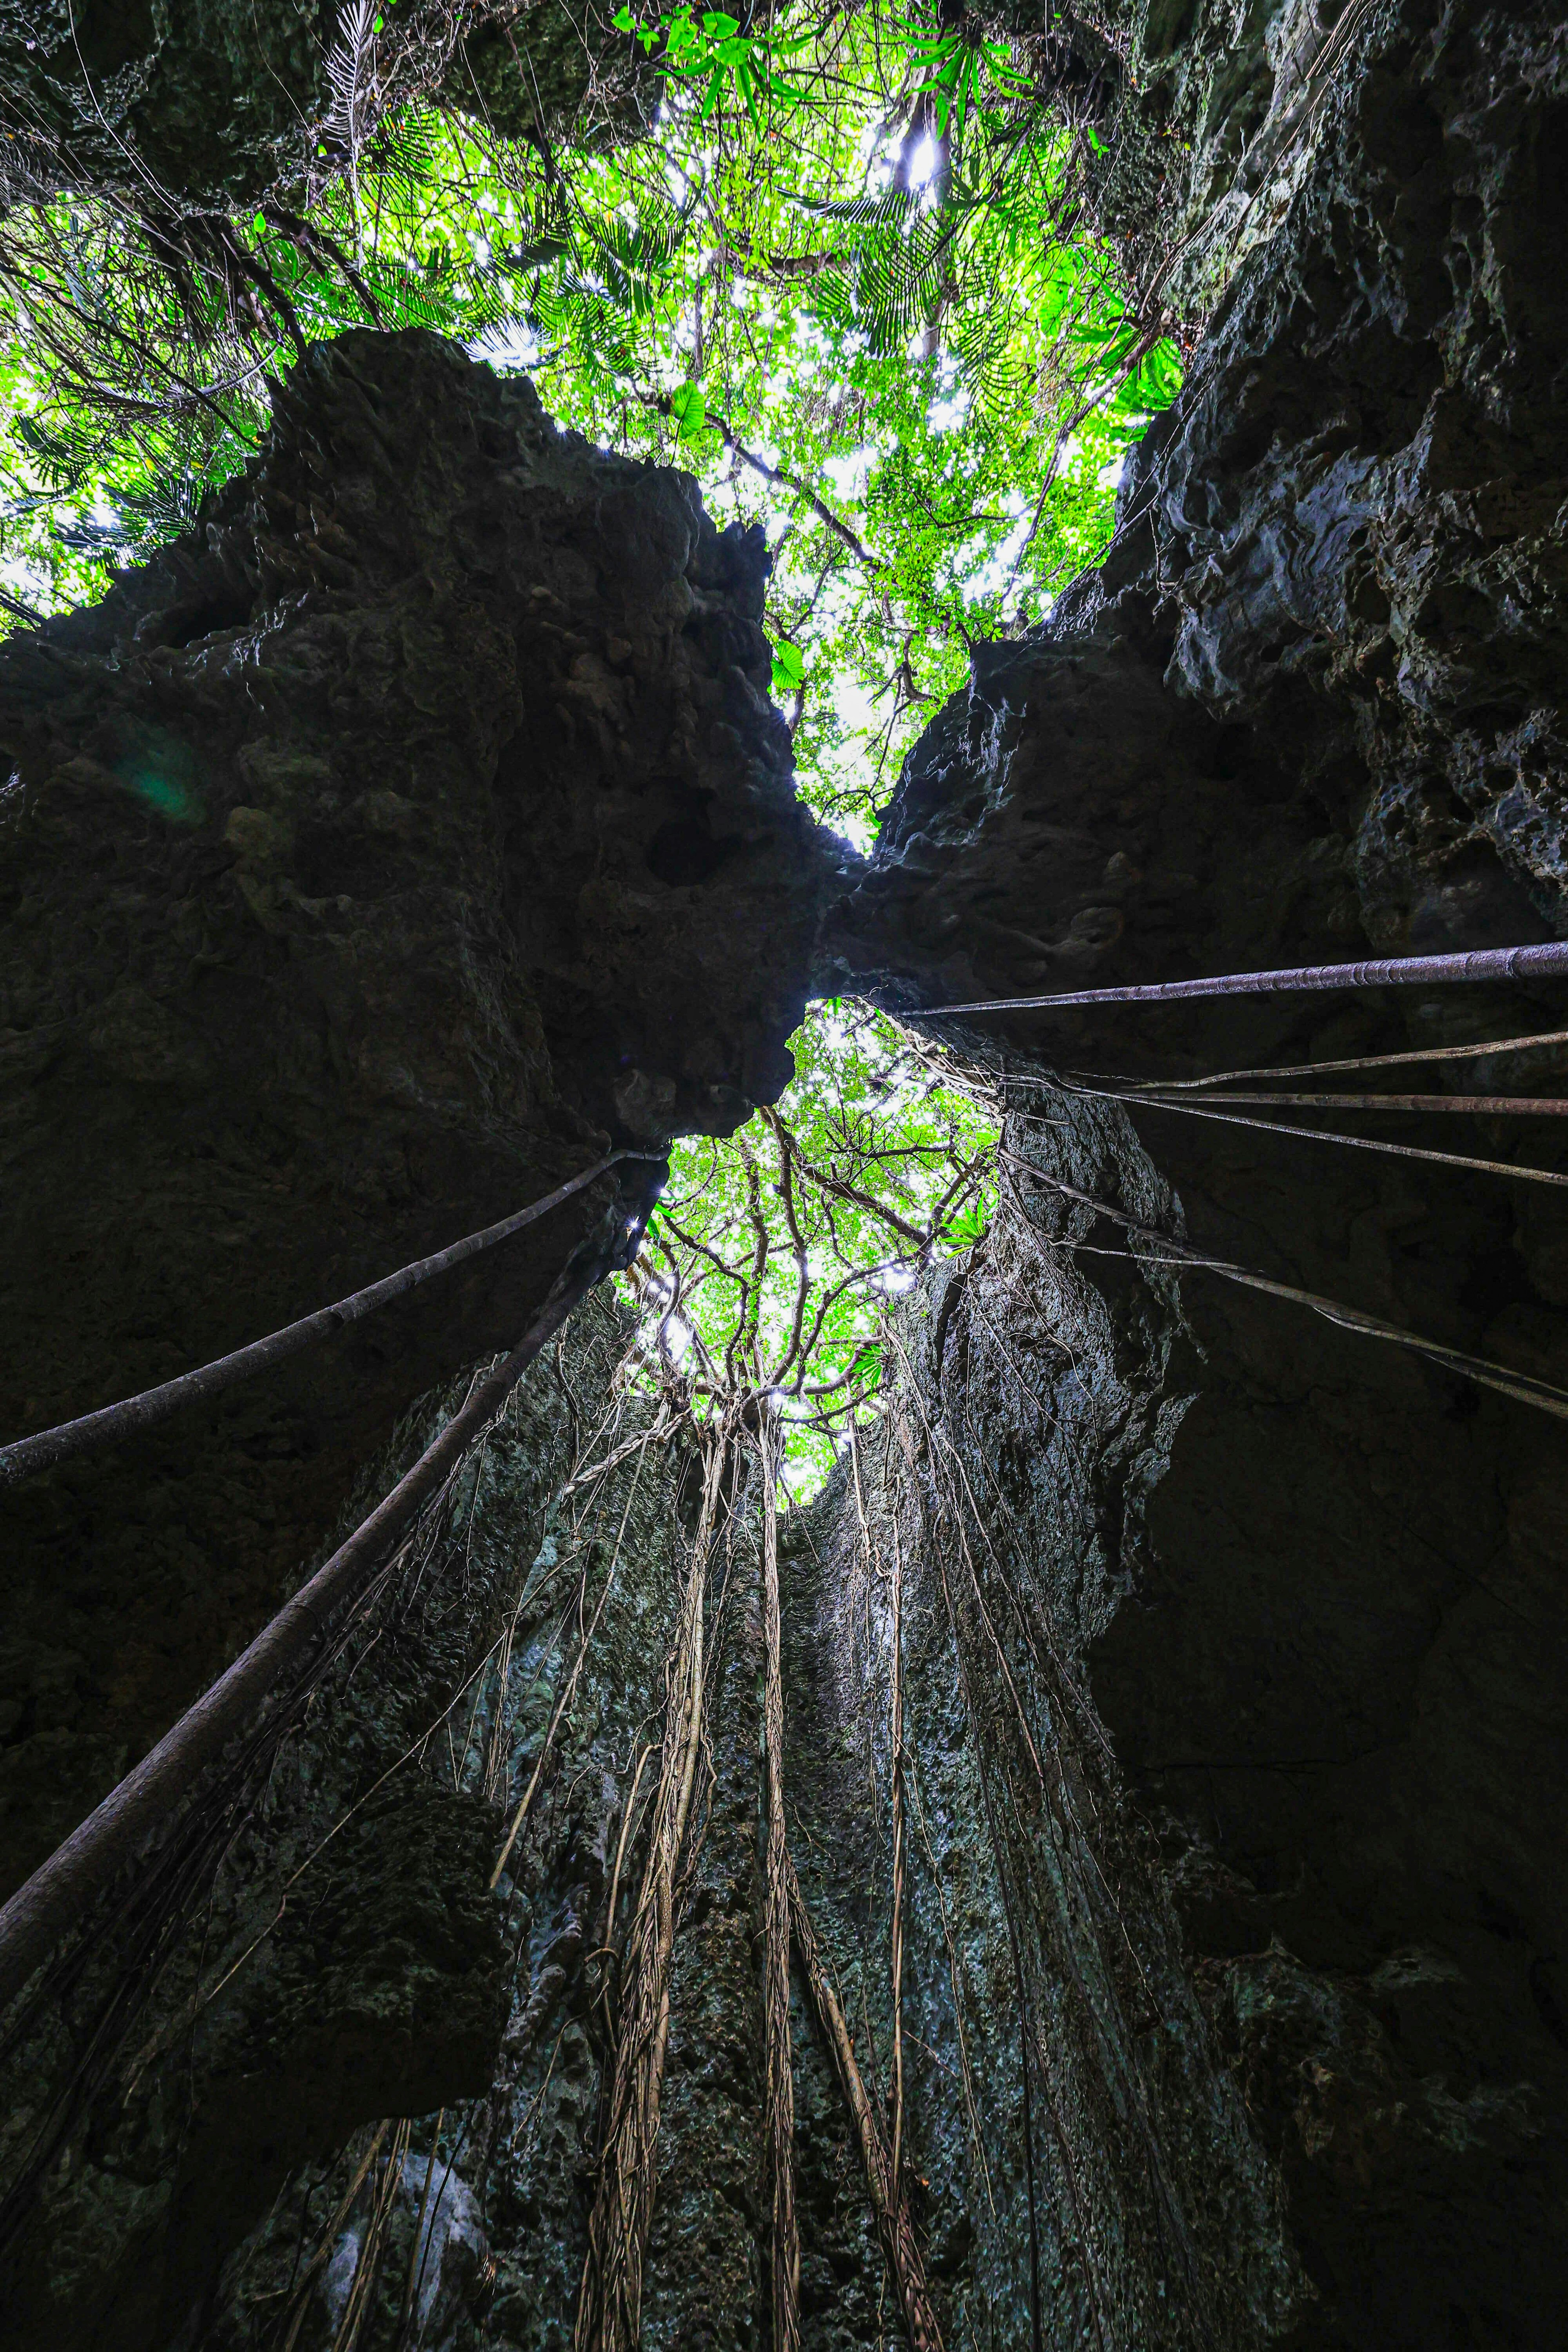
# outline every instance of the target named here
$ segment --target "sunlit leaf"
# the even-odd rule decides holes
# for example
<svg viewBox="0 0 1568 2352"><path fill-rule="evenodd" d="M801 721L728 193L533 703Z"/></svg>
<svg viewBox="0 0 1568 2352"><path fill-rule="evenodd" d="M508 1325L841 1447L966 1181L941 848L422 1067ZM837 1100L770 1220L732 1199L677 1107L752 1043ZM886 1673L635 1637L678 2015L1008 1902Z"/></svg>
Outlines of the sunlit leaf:
<svg viewBox="0 0 1568 2352"><path fill-rule="evenodd" d="M678 387L669 396L669 413L677 424L679 437L683 441L694 440L702 433L706 424L706 406L703 395L695 383L688 383Z"/></svg>

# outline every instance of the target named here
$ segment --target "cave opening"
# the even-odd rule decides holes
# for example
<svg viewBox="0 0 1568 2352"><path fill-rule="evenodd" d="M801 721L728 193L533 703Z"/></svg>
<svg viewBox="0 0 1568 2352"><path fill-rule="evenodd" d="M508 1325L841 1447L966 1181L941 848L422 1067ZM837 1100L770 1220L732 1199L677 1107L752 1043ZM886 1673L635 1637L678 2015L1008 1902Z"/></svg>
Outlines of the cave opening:
<svg viewBox="0 0 1568 2352"><path fill-rule="evenodd" d="M1568 321L1551 268L1568 45L1548 0L1285 0L925 12L803 0L749 14L503 5L93 13L32 0L0 27L0 1143L10 1245L0 1256L0 2298L11 2343L63 2352L613 2352L1263 2347L1554 2352L1568 2331L1563 1433L1568 1407L1561 407Z"/></svg>

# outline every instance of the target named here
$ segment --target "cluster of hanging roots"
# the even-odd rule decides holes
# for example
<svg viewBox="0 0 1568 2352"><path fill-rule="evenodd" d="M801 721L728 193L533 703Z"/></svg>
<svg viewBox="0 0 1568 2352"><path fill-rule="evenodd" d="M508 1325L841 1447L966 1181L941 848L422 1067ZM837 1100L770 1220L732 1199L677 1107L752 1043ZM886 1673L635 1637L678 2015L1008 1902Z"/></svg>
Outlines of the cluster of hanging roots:
<svg viewBox="0 0 1568 2352"><path fill-rule="evenodd" d="M996 1298L973 1261L955 1270L935 1323L935 1383L911 1360L896 1320L883 1329L892 1377L874 1437L849 1423L844 1503L858 1582L886 1602L891 2068L885 2103L868 2090L803 1895L787 1836L779 1534L780 1401L755 1358L709 1386L705 1418L693 1413L694 1390L658 1351L641 1350L659 1386L627 1423L627 1357L607 1384L607 1404L590 1429L574 1410L573 1466L553 1505L568 1547L521 1579L497 1638L452 1698L391 1769L419 1757L444 1727L456 1786L506 1799L515 1743L514 1649L523 1627L542 1628L558 1670L549 1722L489 1875L500 1888L560 1773L576 1698L626 1557L637 1549L633 1513L648 1462L662 1454L666 1502L699 1471L695 1523L680 1543L658 1726L631 1766L586 2004L605 2030L596 2166L574 2328L574 2352L636 2352L657 2189L674 1957L705 1831L711 1707L734 1562L755 1552L763 1643L763 2182L773 2352L797 2352L801 2334L791 1995L795 1966L840 2093L907 2339L920 2352L941 2346L906 2181L905 1932L910 1825L930 1843L905 1724L905 1575L919 1561L946 1628L1013 1963L1034 2336L1041 2340L1041 2170L1051 2172L1092 2338L1105 2347L1119 2335L1116 2287L1095 2247L1092 2186L1078 2176L1100 2161L1068 2112L1088 2082L1108 2086L1121 2122L1101 2137L1142 2174L1137 2199L1170 2256L1167 2284L1201 2337L1214 2315L1132 2048L1163 2006L1129 1933L1110 1876L1120 1799L1101 1727L1058 1639L1011 1497L968 1414L983 1367L1049 1421L992 1318ZM290 1733L334 1669L451 1569L461 1478L473 1472L466 1547L470 1550L488 1429L478 1433L331 1638L224 1762L132 1883L57 1955L10 2021L0 2058L26 2040L86 1979L108 1986L0 2207L0 2253L35 2210L39 2185L96 2101L170 2050L254 1945L127 2062L132 2031ZM346 2198L290 2289L281 2342L291 2348L332 2245L357 2198L370 2206L334 2352L354 2352L372 2309L416 2126L404 2117L342 2158ZM1001 1158L1055 1335L1072 1328L1075 1275L1028 1213L1018 1178L1088 1199L1004 1145ZM574 1888L567 1918L504 2044L516 2060L584 1963L592 1906ZM408 2343L431 2239L426 2222L446 2116L432 2139L396 2341ZM496 2102L479 2100L448 2133L447 2176L466 2143L481 2184L497 2129ZM969 2127L981 2147L954 1948L943 1909ZM1097 1202L1176 1268L1196 1255ZM948 1339L964 1350L970 1369L950 1412L941 1368ZM282 1898L343 1824L337 1821L287 1884ZM1039 1975L1040 1944L1052 1946L1051 1992ZM1015 1105L1009 1132L1026 1137L1029 1113Z"/></svg>
<svg viewBox="0 0 1568 2352"><path fill-rule="evenodd" d="M765 1680L764 2084L773 2336L779 2352L795 2352L800 2339L790 2006L793 1949L848 2114L872 2210L910 2342L921 2352L941 2346L900 2169L901 2095L889 2134L867 2092L840 2003L820 1955L785 1838L778 1513L780 1433L771 1405L752 1388L737 1388L709 1419L695 1422L678 1383L623 1437L626 1384L617 1376L596 1424L575 1430L574 1462L556 1509L572 1507L565 1556L524 1578L498 1637L436 1719L351 1804L354 1812L403 1765L428 1761L432 1740L445 1734L455 1783L501 1799L510 1774L512 1653L524 1621L537 1624L552 1583L562 1602L551 1643L560 1661L557 1694L543 1741L495 1861L490 1887L501 1882L561 1756L561 1735L619 1572L638 1488L650 1453L694 1454L701 1474L700 1511L686 1556L665 1669L662 1736L644 1748L625 1807L605 1914L605 1936L615 1943L621 1880L641 1874L601 2002L614 2034L605 2070L599 2158L575 2332L579 2352L631 2352L638 2340L645 2257L657 2189L660 2105L669 2033L671 1964L699 1834L714 1670L710 1631L713 1567L760 1490ZM226 1953L200 1987L138 2041L136 2029L213 1888L226 1854L259 1804L281 1748L331 1680L440 1586L470 1550L488 1430L460 1455L394 1553L310 1664L209 1778L147 1861L56 1955L8 2020L0 2057L19 2053L85 1983L108 1985L0 2202L0 2254L36 2215L43 2180L100 2101L122 2099L191 2032L199 2015L281 1920L291 1891L349 1818L333 1820L282 1888L274 1916L237 1958ZM381 2124L344 2152L345 2189L313 2252L298 2259L279 2324L282 2352L292 2352L327 2262L354 2207L368 2199L357 2263L334 2336L334 2352L353 2352L372 2315L416 2125L405 2117ZM438 2172L444 2116L433 2137L395 2340L409 2343L432 2240L426 2213ZM584 1925L573 1919L553 1974L507 2034L508 2055L517 2057L580 1960ZM636 1458L600 1591L589 1596L614 1473ZM447 2137L447 2176L473 2133L482 2171L495 2126L483 2100ZM467 1702L468 1723L459 1755L452 1732Z"/></svg>
<svg viewBox="0 0 1568 2352"><path fill-rule="evenodd" d="M621 2000L605 2099L600 2161L574 2336L576 2352L634 2352L639 2338L643 2269L657 2187L659 2109L669 2031L671 1963L681 1910L683 1857L705 1735L705 1616L710 1568L723 1514L737 1507L742 1449L755 1454L761 1497L765 1837L763 2001L765 2188L770 2221L770 2308L774 2352L798 2352L800 2247L795 2209L793 2053L790 2025L792 1941L851 2121L869 2200L910 2342L920 2352L940 2352L941 2338L900 2173L900 2108L895 2107L891 2147L861 2077L845 2016L820 1954L786 1841L784 1777L784 1715L777 1512L779 1433L765 1399L745 1392L702 1426L703 1496L666 1673L665 1726L641 1886L621 1948ZM894 2008L898 2007L900 1927L894 1925Z"/></svg>
<svg viewBox="0 0 1568 2352"><path fill-rule="evenodd" d="M707 1417L694 1418L692 1389L656 1353L659 1393L624 1435L628 1387L618 1371L594 1427L574 1421L574 1465L555 1501L571 1523L566 1556L523 1577L498 1637L438 1716L389 1770L419 1757L445 1727L455 1780L499 1804L511 1786L514 1644L565 1592L549 1644L560 1666L550 1722L489 1874L499 1887L561 1766L563 1735L619 1574L644 1470L655 1453L700 1471L700 1501L680 1564L663 1677L662 1726L630 1763L590 2006L607 2029L596 2168L574 2330L574 2352L636 2352L658 2171L660 2116L670 2034L672 1965L703 1832L712 1689L739 1522L756 1527L764 1675L762 2065L768 2294L773 2352L797 2352L801 2334L791 1995L794 1965L837 2082L907 2338L919 2352L942 2343L906 2187L903 1988L910 1819L926 1834L905 1728L905 1571L918 1557L940 1592L1015 1972L1034 2335L1041 2341L1041 2236L1036 2147L1058 2178L1092 2338L1104 2348L1119 2336L1115 2289L1099 2257L1067 2103L1075 2046L1082 2046L1081 2079L1110 2085L1153 2233L1169 2252L1168 2284L1201 2339L1214 2315L1131 2048L1163 2010L1107 1877L1119 1800L1101 1727L1070 1666L1039 1590L1020 1591L1025 1529L969 1415L973 1376L954 1413L944 1403L942 1363L948 1333L1047 1421L995 1325L976 1263L952 1276L936 1322L934 1386L911 1361L895 1322L883 1334L899 1367L876 1434L877 1507L868 1503L867 1441L849 1420L846 1488L858 1579L886 1594L891 1886L889 1950L893 2055L886 2112L868 2090L803 1895L788 1841L777 1503L782 1446L777 1398L759 1371L710 1386ZM405 1618L458 1548L453 1507L470 1471L469 1548L488 1428L458 1456L392 1554L310 1661L228 1755L145 1864L55 1956L6 2023L0 2061L26 2044L68 2000L92 2011L0 2204L0 2255L36 2210L39 2187L92 2108L172 2049L255 1944L128 2060L132 2032L289 1736L334 1670L374 1641L389 1610ZM334 2352L354 2352L371 2310L416 2126L407 2118L382 2125L342 2166L348 2186L326 2232L293 2279L279 2342L291 2352L325 2262L357 2199L370 2206ZM1004 1174L1056 1303L1045 1325L1070 1328L1072 1276L1017 1193L1021 1177L1103 1211L1161 1264L1213 1265L1182 1244L1082 1193L1003 1145ZM583 1962L588 1905L574 1889L567 1923L505 2046L518 2057ZM432 2139L396 2338L406 2344L421 2294L444 2116ZM1234 1266L1214 1267L1486 1377L1500 1372ZM483 2100L448 2137L447 2177L471 2134L481 2182L497 2122ZM635 1460L602 1583L590 1590L615 1472ZM980 2140L953 1949L944 1914L970 2130ZM1047 2032L1037 1954L1025 1947L1052 1942L1061 2012ZM343 1823L336 1822L287 1884L282 1898ZM1015 1105L1009 1132L1026 1138L1029 1111ZM461 1757L451 1735L468 1702Z"/></svg>
<svg viewBox="0 0 1568 2352"><path fill-rule="evenodd" d="M910 2344L919 2352L941 2352L942 2340L900 2170L901 2068L889 2135L863 2079L846 2017L817 1942L786 1841L777 1486L781 1434L766 1402L740 1389L708 1421L693 1421L685 1399L668 1389L658 1411L631 1439L618 1440L618 1419L582 1434L563 1501L577 1494L598 1513L578 1512L557 1577L581 1554L591 1564L595 1544L578 1533L599 1524L612 1471L638 1457L597 1598L589 1607L589 1563L567 1594L554 1635L563 1670L544 1739L496 1860L491 1886L514 1869L623 1558L638 1481L651 1449L692 1450L700 1471L700 1505L683 1563L664 1674L663 1734L643 1748L626 1793L605 1910L605 1990L592 2003L613 2026L601 2099L599 2152L574 2333L579 2352L633 2352L639 2339L645 2261L658 2187L660 2109L670 2031L672 1964L700 1832L718 1623L724 1609L710 1589L721 1558L728 1587L734 1527L760 1494L765 1802L763 2054L764 2149L772 2336L778 2352L797 2352L800 2337L791 2004L793 1951L847 2113L871 2210ZM373 2301L414 2127L406 2119L379 2126L363 2147L326 2230L296 2276L282 2343L291 2352L321 2271L356 2201L370 2199L355 2273L334 2339L334 2352L354 2352ZM528 1588L479 1672L494 1669L496 1699L484 1745L483 1789L497 1794L509 1747L504 1707L511 1653L525 1600L538 1612L539 1591ZM583 1921L574 1915L505 2044L509 2058L521 2057L582 1956ZM444 2116L433 2135L396 2340L408 2342L430 2244L425 2216L437 2173ZM481 2142L473 2169L483 2177L497 2121L483 2100L448 2137L447 2177L470 2133ZM898 2010L901 1924L901 1828L895 1859L894 1999ZM616 1938L620 1889L641 1847L641 1870L626 1924ZM482 1710L476 1698L456 1778L461 1785ZM895 1670L894 1748L902 1741ZM565 1643L573 1622L579 1631L570 1666Z"/></svg>

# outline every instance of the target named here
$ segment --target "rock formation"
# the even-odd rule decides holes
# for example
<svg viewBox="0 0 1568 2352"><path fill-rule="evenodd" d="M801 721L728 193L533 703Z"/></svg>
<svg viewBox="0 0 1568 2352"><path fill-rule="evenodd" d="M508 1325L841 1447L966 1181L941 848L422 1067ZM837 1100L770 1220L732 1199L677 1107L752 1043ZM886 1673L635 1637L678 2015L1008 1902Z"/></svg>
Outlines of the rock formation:
<svg viewBox="0 0 1568 2352"><path fill-rule="evenodd" d="M647 1706L638 1641L655 1642L677 1465L630 1465L574 1507L556 1501L626 1339L615 1312L595 1301L529 1382L384 1582L345 1628L301 1721L286 1718L219 1783L216 1813L198 1814L163 1848L71 1972L47 2029L10 2043L3 2202L7 2327L14 2342L159 2347L210 2322L221 2264L297 2176L319 2195L321 2164L386 2115L489 2096L521 1954L552 1935L552 1907L602 1895L610 1779L574 1723L565 1781L545 1787L536 1832L563 1881L556 1891L542 1873L490 1896L495 1800L544 1732L561 1669L551 1633L585 1556L596 1598L624 1517L620 1592L601 1630L615 1705ZM275 2221L241 2270L237 2311L222 2332L272 2326L278 2288L298 2268L289 2222ZM462 1399L468 1379L413 1413L355 1493L371 1500ZM164 1962L128 2034L114 2002L126 1960L145 1937ZM194 1871L202 1889L200 1933L180 1934L178 1894ZM580 1837L569 1828L574 1775L591 1820ZM332 2287L308 2271L301 2303ZM559 2024L541 2002L531 2031Z"/></svg>
<svg viewBox="0 0 1568 2352"><path fill-rule="evenodd" d="M689 477L607 457L551 424L526 382L503 382L435 337L356 332L313 354L284 383L266 449L212 504L199 530L122 580L99 607L12 638L0 656L7 1072L5 1429L19 1435L204 1361L537 1198L616 1142L653 1148L679 1129L726 1133L787 1081L820 899L837 867L791 788L788 735L769 700L761 537L713 530ZM290 1591L353 1478L422 1390L520 1333L583 1226L577 1204L330 1347L133 1446L63 1470L7 1502L5 1877L23 1877Z"/></svg>
<svg viewBox="0 0 1568 2352"><path fill-rule="evenodd" d="M1074 50L1128 130L1100 193L1137 280L1225 289L1180 401L1132 460L1107 562L1019 642L981 649L904 771L869 868L841 878L787 798L786 761L764 709L754 554L707 532L679 482L554 439L523 394L426 343L406 348L411 393L377 397L379 352L362 338L296 377L272 452L216 512L207 538L4 663L0 715L23 777L27 1213L59 1231L8 1316L58 1354L67 1402L218 1332L226 1206L262 1307L325 1297L328 1277L513 1204L525 1174L586 1163L604 1137L724 1130L781 1078L777 1056L814 955L817 983L895 1002L1563 936L1561 509L1556 410L1568 341L1552 232L1561 214L1568 41L1547 7L1352 0L1333 23L1306 6L1087 8ZM987 1239L909 1303L883 1423L785 1546L786 1776L801 1878L881 2111L888 1996L889 1567L904 1575L907 2165L946 2339L1006 2347L1556 2347L1568 2329L1563 1475L1557 1423L1417 1355L1173 1262L1184 1245L1568 1387L1568 1234L1557 1192L1086 1095L1073 1073L1188 1075L1542 1034L1563 1021L1551 990L1390 992L1018 1018L945 1033L1008 1090L1005 1185ZM20 2064L58 2131L41 2225L15 2239L18 2341L149 2348L564 2343L583 2275L622 1831L657 1731L677 1556L695 1515L692 1466L638 1404L620 1421L646 1447L600 1473L593 1442L619 1334L585 1320L323 1684L231 1854L200 1947L173 1930L170 1958L125 2061L91 2074L101 2006L119 1981L106 1958L49 1992ZM711 1773L672 1980L644 2341L754 2345L764 2326L756 1558L744 1493L711 1579ZM496 1302L483 1282L315 1408L329 1472L254 1467L266 1415L225 1437L223 1496L266 1493L279 1539L236 1554L278 1577L420 1385L507 1338L548 1259ZM796 1984L803 2338L812 2352L882 2340L893 2305L828 2065ZM125 1596L152 1566L178 1578L166 1455L134 1538L72 1486L33 1540L84 1545L122 1642L128 1720L147 1637ZM1365 1132L1553 1170L1546 1123L1407 1120ZM1537 1092L1568 1069L1562 1048L1438 1064L1433 1085ZM542 1754L555 1706L563 1732L495 1896L475 1895ZM604 1648L569 1692L576 1575L605 1599ZM42 1601L19 1686L38 1707L79 1684L45 1639ZM289 1873L346 1812L308 1906ZM193 764L151 765L147 732L178 733ZM235 1623L237 1570L188 1680Z"/></svg>
<svg viewBox="0 0 1568 2352"><path fill-rule="evenodd" d="M1027 1557L1056 1558L1085 1481L1094 1500L1054 1622L1083 1671L1133 1799L1160 1833L1191 1971L1285 2191L1287 2232L1304 2281L1293 2341L1337 2345L1553 2343L1568 2302L1549 2220L1564 2177L1563 1633L1549 1597L1562 1570L1563 1481L1555 1424L1301 1310L1194 1274L1170 1297L1159 1248L1053 1190L1052 1177L1198 1249L1564 1385L1568 1364L1562 1212L1549 1189L1066 1095L1014 1076L1018 1195L950 1315L931 1370L952 1429L1006 1482ZM1547 226L1561 208L1565 46L1552 14L1405 6L1347 10L1334 74L1312 85L1283 185L1260 179L1272 233L1239 263L1177 407L1152 427L1127 470L1111 553L1029 638L979 653L973 682L916 748L838 938L844 971L954 999L1563 936L1562 488L1553 446L1567 327ZM1562 1023L1558 992L1453 990L986 1020L963 1040L994 1066L1170 1076L1538 1034ZM1552 1169L1563 1163L1548 1122L1351 1121L1377 1138ZM1436 1066L1451 1091L1550 1092L1568 1064L1553 1048ZM1289 12L1226 68L1262 116ZM1178 42L1177 90L1211 77L1220 13L1199 10ZM1054 1276L999 1282L1042 1227L1064 1242ZM1197 162L1167 192L1190 226Z"/></svg>

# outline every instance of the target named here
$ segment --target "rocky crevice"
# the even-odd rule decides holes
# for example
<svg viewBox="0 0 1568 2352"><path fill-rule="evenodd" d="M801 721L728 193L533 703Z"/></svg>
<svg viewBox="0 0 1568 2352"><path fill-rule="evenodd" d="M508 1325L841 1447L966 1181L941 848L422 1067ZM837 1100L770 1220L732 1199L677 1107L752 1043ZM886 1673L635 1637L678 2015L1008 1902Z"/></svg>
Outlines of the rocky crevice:
<svg viewBox="0 0 1568 2352"><path fill-rule="evenodd" d="M757 551L703 525L680 479L621 466L557 437L517 390L416 339L397 347L411 389L375 389L388 346L351 338L294 381L275 454L214 516L205 544L6 657L0 738L17 744L18 909L39 917L24 1051L44 1055L16 1148L50 1271L47 1299L18 1277L15 1328L58 1333L59 1394L215 1329L223 1265L299 1264L302 1176L364 1167L305 1237L322 1275L511 1205L524 1176L583 1163L606 1136L725 1130L781 1076L807 971L896 1002L1180 975L1396 950L1516 943L1563 930L1558 407L1568 341L1551 226L1561 209L1562 27L1544 8L1108 9L1080 55L1153 109L1194 160L1127 184L1133 253L1156 261L1176 221L1230 223L1192 283L1224 291L1184 392L1130 466L1108 561L1021 642L977 649L971 686L932 723L908 764L867 871L840 871L790 803L778 723L765 713ZM1540 1033L1562 1017L1548 990L1292 999L949 1030L1006 1091L1005 1195L992 1234L916 1298L866 1477L872 1568L848 1485L795 1524L786 1552L785 1626L797 1861L869 2075L885 2100L888 2002L886 1580L895 1532L908 1576L910 2159L943 2327L984 2344L1551 2347L1568 2298L1562 1476L1553 1424L1404 1352L1163 1258L1158 1234L1568 1385L1568 1235L1553 1195L1524 1183L1352 1152L1088 1097L1059 1074L1167 1075ZM397 1967L355 2095L279 2153L263 2194L249 2127L202 2145L204 2179L247 2179L205 2240L223 2275L168 2254L141 2340L260 2347L380 2119L466 2102L435 2197L432 2339L557 2346L566 2340L585 2235L601 2055L602 1953L593 1959L619 1804L656 1707L679 1533L692 1498L673 1463L508 1897L486 1908L467 1864L439 1880L463 1917L474 2000L447 2011L452 2047L421 2073ZM742 1519L716 1669L712 1802L679 1947L648 2340L760 2339L755 1562ZM886 2287L839 2114L805 2014L797 2015L804 2315L808 2344L834 2350L885 2333ZM140 2227L174 2231L174 2126L114 2122L63 2195L112 2181L113 2226L63 2210L31 2294L66 2342ZM356 1360L310 1510L421 1384L508 1335L544 1261ZM34 1538L96 1562L112 1594L169 1560L168 1456L108 1551L98 1489L74 1487ZM516 1719L495 1779L440 1790L445 1854L514 1801L563 1655L546 1626L527 1628ZM427 2111L389 2175L389 2234L368 2343L391 2342L436 2133ZM61 1746L26 1751L23 1786L89 1734L86 1667L23 1611L19 1692L74 1698ZM353 2208L310 2273L300 2341L329 2344L345 2308L369 2208ZM560 1483L562 1439L542 1429L477 1515L481 1547ZM89 1237L126 1234L123 1328L90 1333ZM1562 1050L1437 1066L1460 1088L1542 1090ZM409 1881L388 1907L428 1909L437 1775L406 1803ZM1479 1149L1548 1168L1551 1134L1499 1121ZM276 1568L310 1513L284 1457ZM178 1187L136 1087L181 1124ZM179 1286L178 1313L140 1333L130 1300ZM203 764L148 769L176 718ZM350 1884L384 1889L374 1843L343 1848ZM392 1650L360 1675L373 1708L400 1686ZM272 2035L292 1996L279 1976L247 2030ZM1401 1139L1456 1148L1454 1119L1403 1123ZM232 1194L246 1251L226 1261L213 1237ZM128 1639L125 1717L154 1713ZM344 1982L371 1965L345 1925Z"/></svg>

